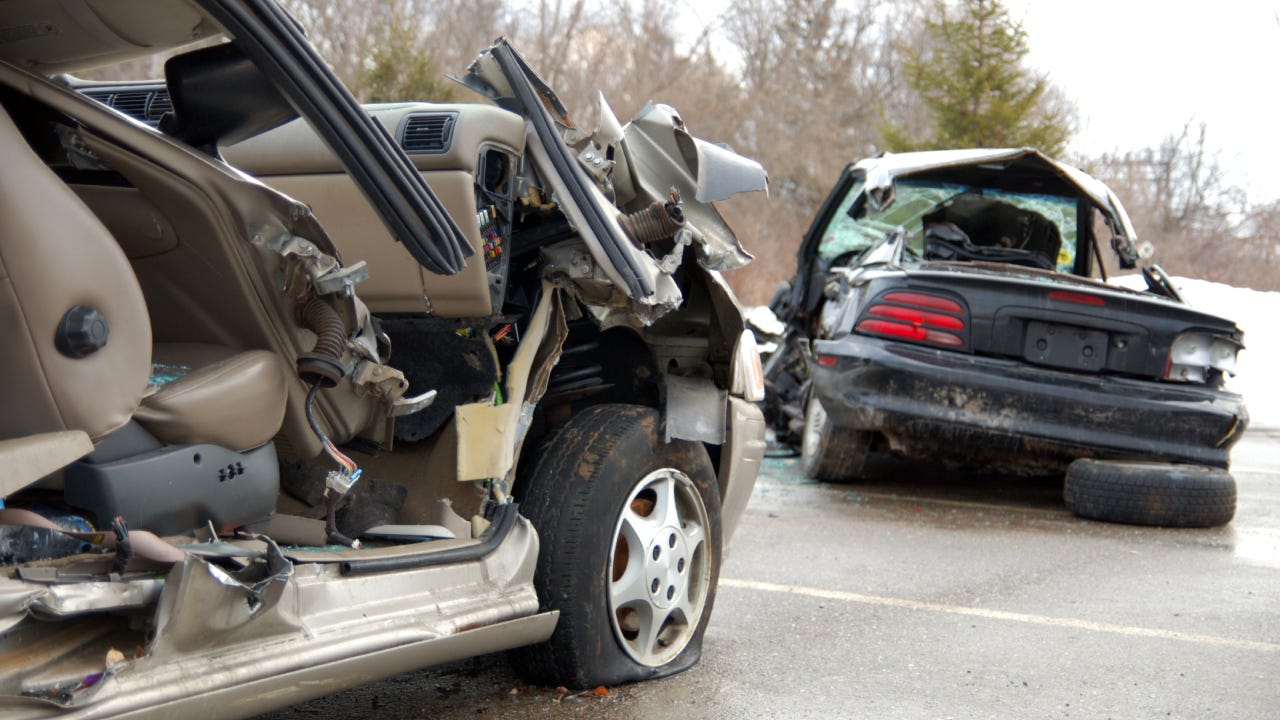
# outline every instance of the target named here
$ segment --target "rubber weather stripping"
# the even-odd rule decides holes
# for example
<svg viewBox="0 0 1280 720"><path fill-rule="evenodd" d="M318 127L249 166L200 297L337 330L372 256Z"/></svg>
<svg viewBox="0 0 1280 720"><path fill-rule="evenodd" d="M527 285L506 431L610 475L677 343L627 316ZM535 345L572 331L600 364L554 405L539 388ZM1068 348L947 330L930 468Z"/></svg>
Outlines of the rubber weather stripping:
<svg viewBox="0 0 1280 720"><path fill-rule="evenodd" d="M340 564L340 570L343 575L362 575L423 568L479 560L491 554L506 538L518 518L517 503L508 502L497 506L492 522L480 537L478 544L435 551L429 549L419 553L386 558L356 559L345 561Z"/></svg>

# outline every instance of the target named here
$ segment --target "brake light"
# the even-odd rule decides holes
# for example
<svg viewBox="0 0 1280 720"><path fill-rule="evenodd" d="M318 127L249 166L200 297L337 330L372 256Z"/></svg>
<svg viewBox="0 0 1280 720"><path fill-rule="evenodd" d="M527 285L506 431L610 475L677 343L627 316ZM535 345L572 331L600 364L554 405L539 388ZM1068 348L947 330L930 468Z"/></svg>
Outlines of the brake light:
<svg viewBox="0 0 1280 720"><path fill-rule="evenodd" d="M1102 307L1106 304L1105 300L1101 297L1084 293L1058 290L1052 291L1047 295L1049 299L1093 306Z"/></svg>
<svg viewBox="0 0 1280 720"><path fill-rule="evenodd" d="M951 348L961 348L965 346L964 333L967 329L967 313L960 303L948 297L918 292L895 291L884 294L868 307L863 316L853 329L859 333L883 336Z"/></svg>
<svg viewBox="0 0 1280 720"><path fill-rule="evenodd" d="M965 327L963 321L956 317L949 315L890 305L874 305L868 310L868 314L906 322L916 325L929 325L942 328L961 330Z"/></svg>
<svg viewBox="0 0 1280 720"><path fill-rule="evenodd" d="M921 293L909 292L891 292L885 294L882 299L888 302L899 303L905 305L938 310L955 314L961 314L965 311L959 303L949 298Z"/></svg>

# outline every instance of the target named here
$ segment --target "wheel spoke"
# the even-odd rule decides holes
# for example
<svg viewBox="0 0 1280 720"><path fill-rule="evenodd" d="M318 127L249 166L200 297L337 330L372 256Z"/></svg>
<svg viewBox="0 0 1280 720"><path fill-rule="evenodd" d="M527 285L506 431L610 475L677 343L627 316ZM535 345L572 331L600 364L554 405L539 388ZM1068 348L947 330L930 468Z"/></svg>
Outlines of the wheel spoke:
<svg viewBox="0 0 1280 720"><path fill-rule="evenodd" d="M672 607L670 616L674 622L678 618L684 625L689 625L695 623L695 611L690 598L687 592L685 592L678 603Z"/></svg>
<svg viewBox="0 0 1280 720"><path fill-rule="evenodd" d="M651 656L659 653L661 649L658 645L658 637L669 614L646 603L640 611L639 632L636 642L641 653Z"/></svg>
<svg viewBox="0 0 1280 720"><path fill-rule="evenodd" d="M653 513L650 517L654 520L658 527L669 525L679 526L679 508L677 500L677 488L675 479L668 476L650 486L656 492L657 498Z"/></svg>
<svg viewBox="0 0 1280 720"><path fill-rule="evenodd" d="M695 520L691 519L684 522L682 529L682 533L685 540L687 552L690 554L690 563L693 557L705 541L705 532L703 527Z"/></svg>
<svg viewBox="0 0 1280 720"><path fill-rule="evenodd" d="M618 608L634 604L642 604L647 605L649 601L649 594L642 562L630 562L623 576L616 582L610 584L610 593L613 607Z"/></svg>
<svg viewBox="0 0 1280 720"><path fill-rule="evenodd" d="M641 515L630 507L624 510L621 525L621 531L629 542L633 542L632 548L637 552L643 552L643 548L649 543L662 525L659 521L656 507L648 516Z"/></svg>

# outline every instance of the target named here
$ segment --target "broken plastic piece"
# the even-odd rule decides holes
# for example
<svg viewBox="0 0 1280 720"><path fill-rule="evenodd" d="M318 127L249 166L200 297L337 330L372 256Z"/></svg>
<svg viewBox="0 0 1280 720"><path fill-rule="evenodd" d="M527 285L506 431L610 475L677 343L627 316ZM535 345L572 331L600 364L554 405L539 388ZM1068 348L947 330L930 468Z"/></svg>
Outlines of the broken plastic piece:
<svg viewBox="0 0 1280 720"><path fill-rule="evenodd" d="M448 528L438 525L407 525L393 524L374 526L364 531L361 536L366 539L374 539L405 542L422 541L440 539L456 539L455 533Z"/></svg>

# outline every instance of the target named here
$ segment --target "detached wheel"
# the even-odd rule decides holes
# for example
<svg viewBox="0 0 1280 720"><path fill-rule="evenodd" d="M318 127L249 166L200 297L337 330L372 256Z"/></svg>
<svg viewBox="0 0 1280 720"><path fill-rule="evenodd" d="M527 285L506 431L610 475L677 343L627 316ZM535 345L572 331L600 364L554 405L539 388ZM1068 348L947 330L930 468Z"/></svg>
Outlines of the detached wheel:
<svg viewBox="0 0 1280 720"><path fill-rule="evenodd" d="M1080 459L1068 466L1064 486L1064 501L1070 511L1082 517L1112 522L1165 527L1202 528L1225 525L1232 520L1236 507L1236 483L1228 471L1217 468L1189 465Z"/></svg>
<svg viewBox="0 0 1280 720"><path fill-rule="evenodd" d="M836 427L815 393L811 391L806 405L804 426L801 442L801 454L803 471L807 478L830 482L847 482L859 479L862 475L870 453L871 435L866 432Z"/></svg>
<svg viewBox="0 0 1280 720"><path fill-rule="evenodd" d="M555 632L547 642L512 652L517 671L531 682L580 688L619 684L668 675L691 667L700 657L702 639L713 605L721 555L720 502L714 469L702 444L685 441L663 442L658 411L633 405L599 405L579 412L546 440L531 471L524 478L521 511L539 531L540 545L535 584L543 608L561 612Z"/></svg>

